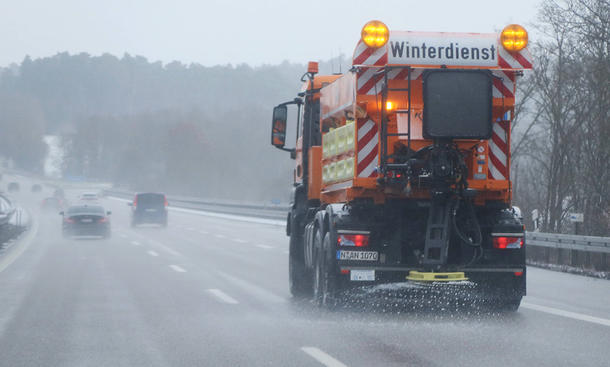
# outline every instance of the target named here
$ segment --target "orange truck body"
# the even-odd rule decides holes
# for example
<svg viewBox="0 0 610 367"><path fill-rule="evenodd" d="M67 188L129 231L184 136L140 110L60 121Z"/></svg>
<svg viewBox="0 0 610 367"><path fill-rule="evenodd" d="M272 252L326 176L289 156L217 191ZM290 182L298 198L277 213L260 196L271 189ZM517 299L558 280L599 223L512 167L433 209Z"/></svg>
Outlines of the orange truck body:
<svg viewBox="0 0 610 367"><path fill-rule="evenodd" d="M320 126L323 146L313 146L309 151L308 197L327 204L350 202L357 199L371 199L376 205L398 198L426 199L430 197L429 189L414 185L409 192L378 184L381 149L381 109L386 107L387 121L387 155L406 145L406 137L391 134L406 133L408 113L411 121L411 148L416 150L434 143L422 136L422 74L428 69L489 69L493 76L493 136L487 140L474 140L456 139L455 142L460 150L471 152L465 158L469 174L468 187L477 190L475 205L482 205L491 200L509 204L511 199L510 163L511 121L514 115L516 81L522 70L532 68L531 57L527 48L511 53L502 48L498 34L390 32L389 43L377 49L367 47L361 40L354 51L352 72L343 75L315 76L313 86L306 83L306 88L312 88L317 92L312 96L320 101ZM385 81L381 71L387 69L387 106L381 106L381 90ZM297 165L301 162L299 144L297 140ZM299 174L304 171L297 167L295 181L299 183ZM409 60L407 53L411 54L416 61ZM407 90L410 89L410 107Z"/></svg>

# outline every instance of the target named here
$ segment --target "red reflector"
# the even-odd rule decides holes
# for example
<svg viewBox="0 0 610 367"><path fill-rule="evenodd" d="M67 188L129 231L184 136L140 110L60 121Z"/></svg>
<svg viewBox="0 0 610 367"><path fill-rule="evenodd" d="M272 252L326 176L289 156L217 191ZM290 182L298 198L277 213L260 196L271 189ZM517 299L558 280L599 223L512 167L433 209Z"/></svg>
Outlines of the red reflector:
<svg viewBox="0 0 610 367"><path fill-rule="evenodd" d="M493 237L493 247L499 249L518 249L523 247L523 237Z"/></svg>
<svg viewBox="0 0 610 367"><path fill-rule="evenodd" d="M514 275L517 276L522 276L523 274L523 272L521 271L519 272L514 272Z"/></svg>
<svg viewBox="0 0 610 367"><path fill-rule="evenodd" d="M369 244L369 236L362 234L339 234L337 241L339 246L362 247L367 247Z"/></svg>
<svg viewBox="0 0 610 367"><path fill-rule="evenodd" d="M341 274L349 274L350 272L350 270L348 269L341 269Z"/></svg>

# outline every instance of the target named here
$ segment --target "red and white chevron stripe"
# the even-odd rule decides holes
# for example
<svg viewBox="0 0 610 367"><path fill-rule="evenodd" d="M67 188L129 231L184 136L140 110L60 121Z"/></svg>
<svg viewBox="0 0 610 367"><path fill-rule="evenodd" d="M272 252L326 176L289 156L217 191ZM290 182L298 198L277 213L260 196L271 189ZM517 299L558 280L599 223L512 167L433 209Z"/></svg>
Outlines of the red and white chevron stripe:
<svg viewBox="0 0 610 367"><path fill-rule="evenodd" d="M493 128L492 137L489 141L489 153L488 151L489 158L488 165L489 177L496 180L506 180L509 178L508 163L509 152L508 139L508 133L510 125L510 121L497 121L492 124Z"/></svg>
<svg viewBox="0 0 610 367"><path fill-rule="evenodd" d="M500 68L505 69L533 69L532 56L528 49L524 49L518 52L510 52L506 51L503 47L499 46L498 49L498 64Z"/></svg>
<svg viewBox="0 0 610 367"><path fill-rule="evenodd" d="M358 135L357 142L357 168L356 177L375 177L379 160L379 135L377 126L371 119L358 119L357 122Z"/></svg>
<svg viewBox="0 0 610 367"><path fill-rule="evenodd" d="M357 81L357 93L359 94L374 95L381 92L383 80L383 74L379 68L361 68L361 70L358 74ZM408 80L408 69L406 68L401 68L393 69L388 72L388 80ZM412 69L411 74L411 80L415 80L420 78L424 69Z"/></svg>
<svg viewBox="0 0 610 367"><path fill-rule="evenodd" d="M388 60L387 47L373 48L368 47L360 40L354 52L352 66L382 66L386 65Z"/></svg>
<svg viewBox="0 0 610 367"><path fill-rule="evenodd" d="M514 71L508 70L492 70L493 78L493 83L492 92L493 98L514 98L515 84L515 75Z"/></svg>

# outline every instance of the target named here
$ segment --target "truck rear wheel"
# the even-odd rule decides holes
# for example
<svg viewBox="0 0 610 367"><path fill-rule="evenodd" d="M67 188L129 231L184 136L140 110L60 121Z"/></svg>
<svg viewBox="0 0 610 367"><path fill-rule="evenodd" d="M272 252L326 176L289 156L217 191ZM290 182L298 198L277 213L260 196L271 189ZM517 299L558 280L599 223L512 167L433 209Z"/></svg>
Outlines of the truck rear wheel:
<svg viewBox="0 0 610 367"><path fill-rule="evenodd" d="M315 242L321 241L321 246L315 246L320 244L318 243L313 244L318 250L315 257L314 278L314 300L318 306L330 308L334 307L336 304L337 278L335 268L334 258L332 257L330 233L325 233L323 240L321 240L321 233L317 232Z"/></svg>
<svg viewBox="0 0 610 367"><path fill-rule="evenodd" d="M313 292L312 277L311 271L307 271L304 261L303 236L298 234L293 230L290 235L289 248L289 262L288 266L289 270L289 288L293 297L302 298L307 298L311 297Z"/></svg>

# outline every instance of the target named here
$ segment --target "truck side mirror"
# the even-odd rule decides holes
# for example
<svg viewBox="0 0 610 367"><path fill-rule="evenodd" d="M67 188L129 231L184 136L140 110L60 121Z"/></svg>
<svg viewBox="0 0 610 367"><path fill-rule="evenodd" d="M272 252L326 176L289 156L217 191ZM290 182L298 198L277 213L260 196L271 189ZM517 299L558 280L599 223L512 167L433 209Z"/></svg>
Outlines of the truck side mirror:
<svg viewBox="0 0 610 367"><path fill-rule="evenodd" d="M287 115L287 106L281 105L274 107L273 112L272 124L271 141L272 145L276 147L281 149L284 147L286 139Z"/></svg>

